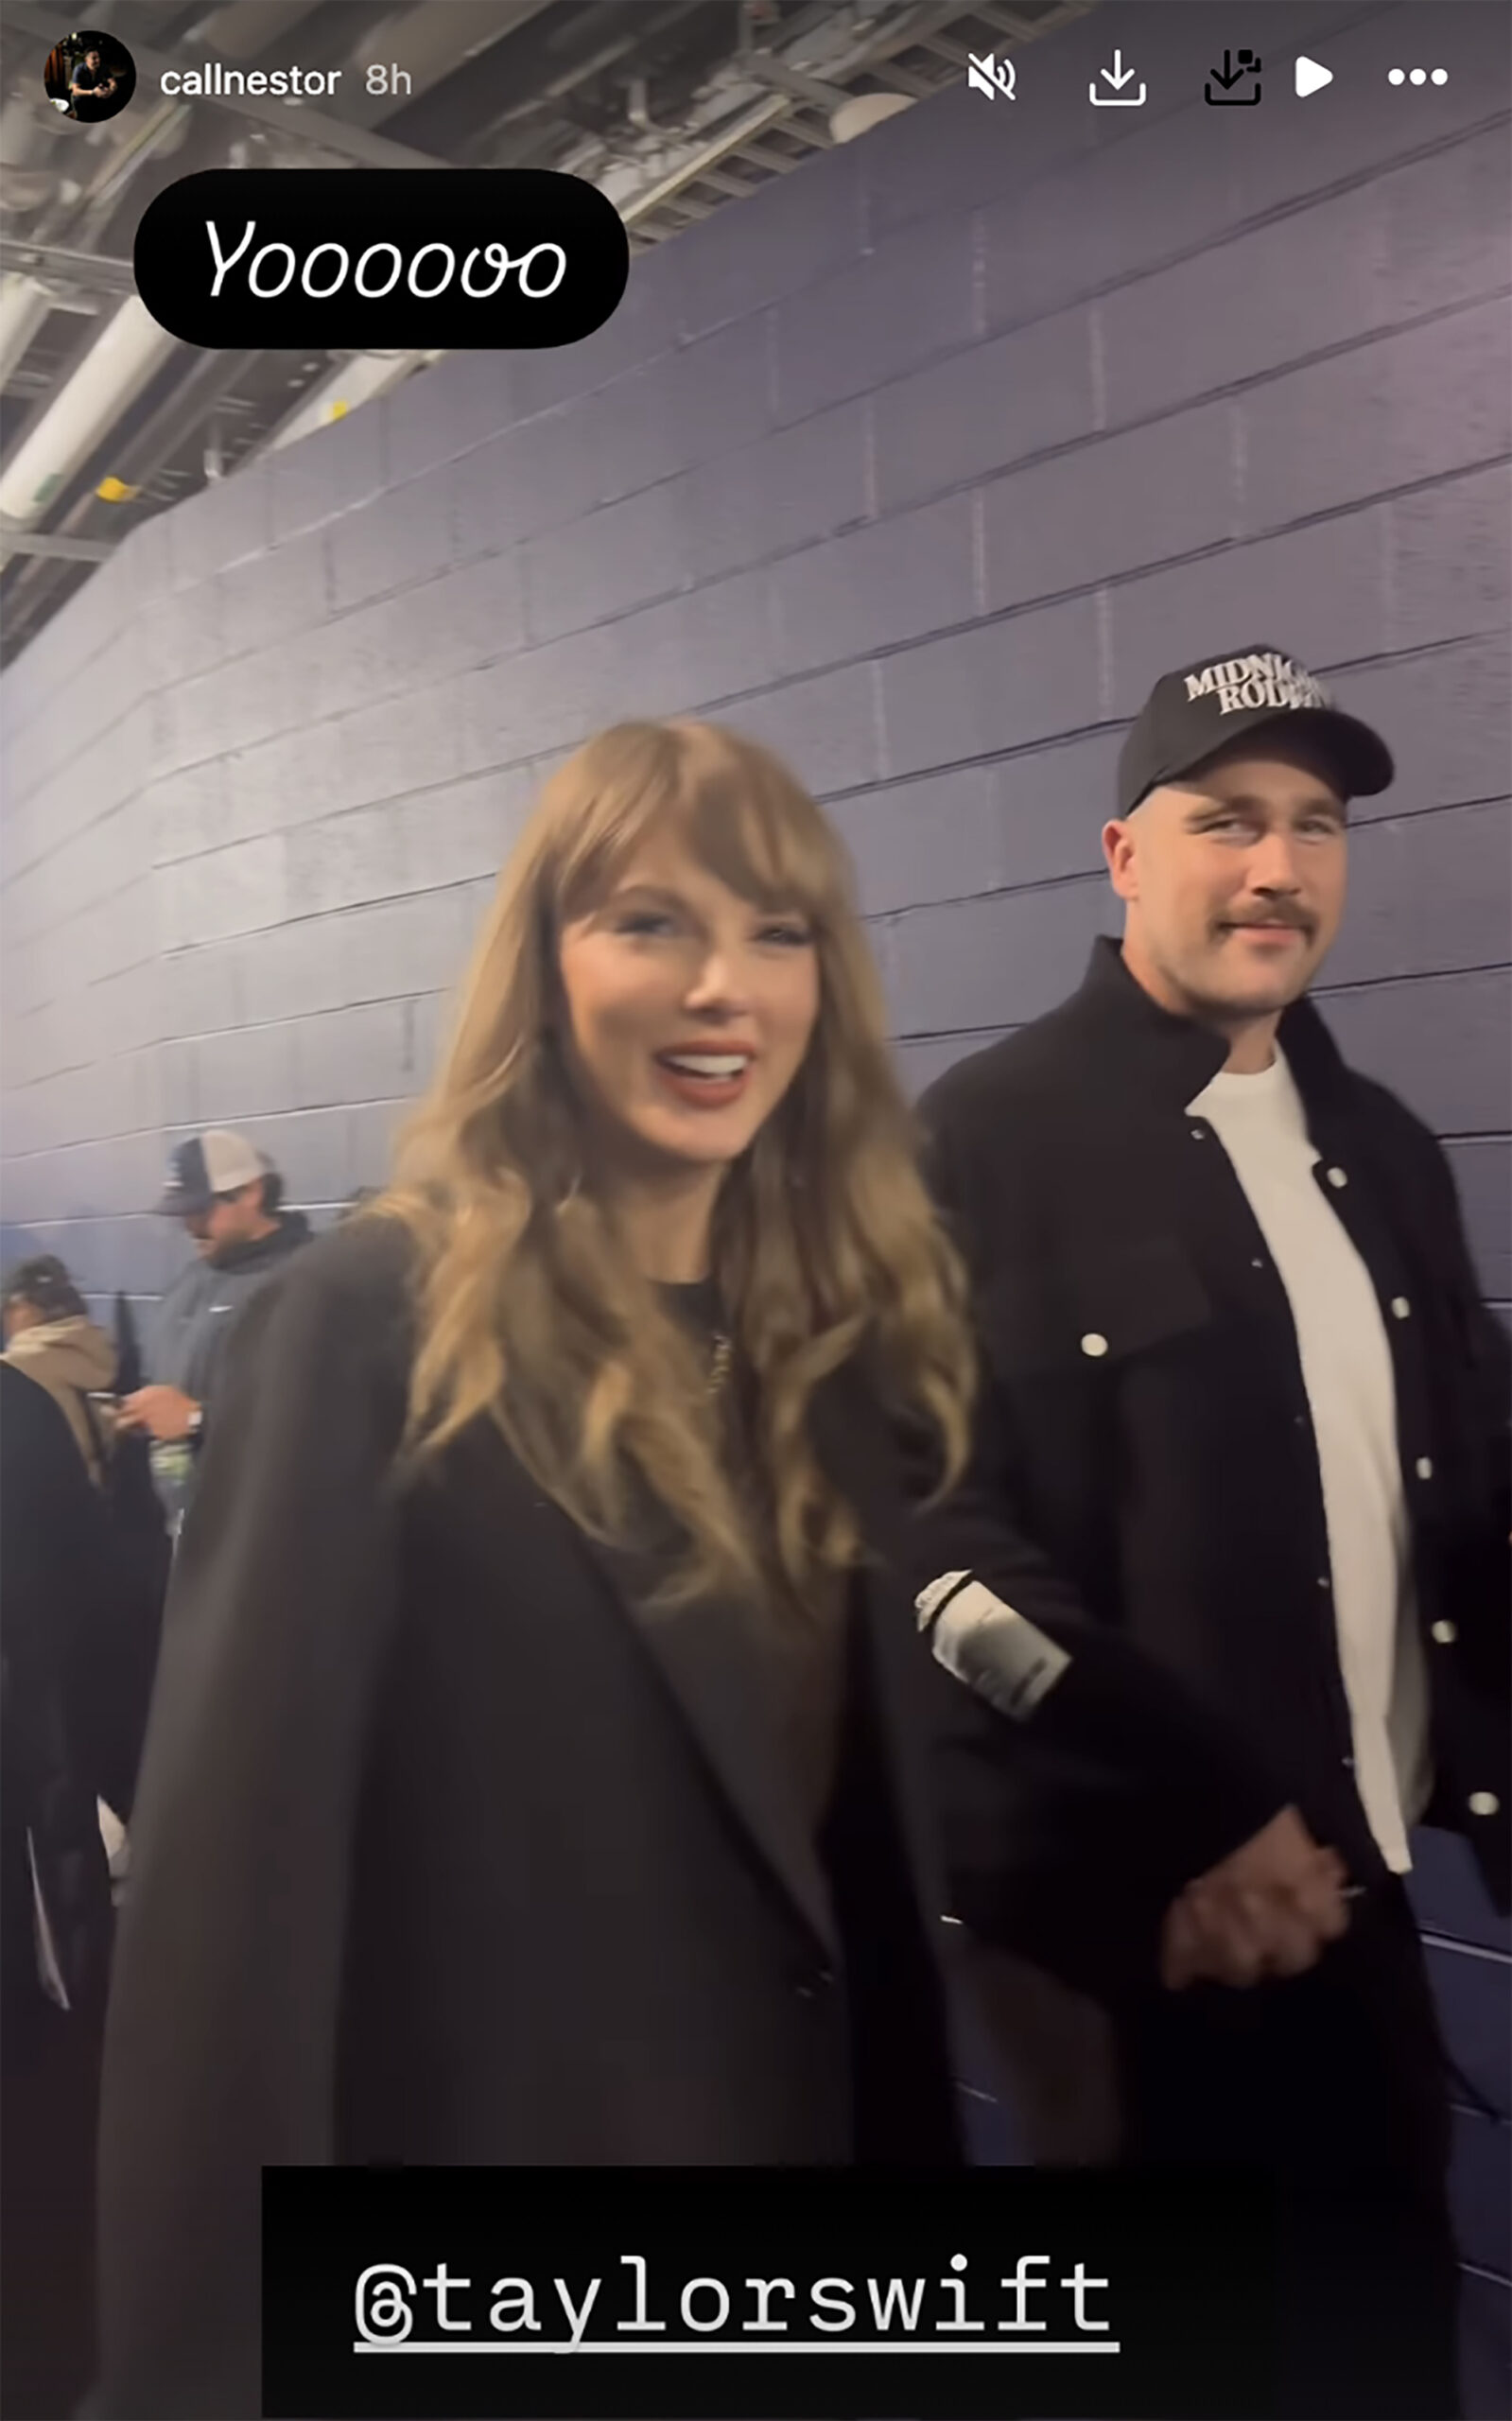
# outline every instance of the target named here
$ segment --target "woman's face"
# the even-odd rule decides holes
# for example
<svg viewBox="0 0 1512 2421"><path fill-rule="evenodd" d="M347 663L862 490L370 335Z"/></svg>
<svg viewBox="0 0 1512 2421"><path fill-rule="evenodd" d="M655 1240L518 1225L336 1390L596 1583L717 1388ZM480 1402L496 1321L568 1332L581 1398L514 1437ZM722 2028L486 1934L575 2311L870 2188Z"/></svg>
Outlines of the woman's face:
<svg viewBox="0 0 1512 2421"><path fill-rule="evenodd" d="M647 838L599 908L565 926L559 963L576 1071L589 1104L608 1121L608 1132L662 1163L712 1166L739 1158L784 1097L801 1066L819 1013L820 984L817 949L810 926L801 914L763 912L699 863L676 831L665 829Z"/></svg>

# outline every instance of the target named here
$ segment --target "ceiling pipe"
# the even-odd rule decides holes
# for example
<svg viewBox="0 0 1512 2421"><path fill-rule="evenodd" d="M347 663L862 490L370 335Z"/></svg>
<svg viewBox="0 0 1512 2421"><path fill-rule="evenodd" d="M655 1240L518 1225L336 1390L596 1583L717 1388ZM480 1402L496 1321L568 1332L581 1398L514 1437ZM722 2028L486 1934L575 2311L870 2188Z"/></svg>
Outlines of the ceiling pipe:
<svg viewBox="0 0 1512 2421"><path fill-rule="evenodd" d="M0 476L0 519L27 529L39 521L98 444L179 346L179 340L162 329L134 296L112 317L66 385Z"/></svg>
<svg viewBox="0 0 1512 2421"><path fill-rule="evenodd" d="M21 362L53 306L47 290L34 279L13 273L0 279L0 387L7 383Z"/></svg>

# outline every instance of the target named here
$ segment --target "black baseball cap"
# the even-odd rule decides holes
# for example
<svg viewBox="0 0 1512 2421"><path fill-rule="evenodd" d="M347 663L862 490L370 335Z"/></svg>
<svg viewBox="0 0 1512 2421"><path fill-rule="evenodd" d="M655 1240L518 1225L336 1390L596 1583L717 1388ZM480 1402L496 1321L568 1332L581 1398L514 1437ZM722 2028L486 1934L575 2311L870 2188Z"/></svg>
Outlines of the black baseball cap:
<svg viewBox="0 0 1512 2421"><path fill-rule="evenodd" d="M1367 724L1337 709L1326 686L1291 656L1273 647L1259 645L1162 675L1125 739L1118 765L1118 813L1128 816L1154 788L1179 779L1229 744L1279 724L1309 740L1342 799L1376 794L1388 787L1396 775L1393 759L1383 741Z"/></svg>
<svg viewBox="0 0 1512 2421"><path fill-rule="evenodd" d="M207 1213L217 1199L233 1194L258 1178L275 1174L271 1162L242 1136L231 1130L208 1130L178 1145L171 1154L165 1193L157 1210L164 1216L178 1218Z"/></svg>

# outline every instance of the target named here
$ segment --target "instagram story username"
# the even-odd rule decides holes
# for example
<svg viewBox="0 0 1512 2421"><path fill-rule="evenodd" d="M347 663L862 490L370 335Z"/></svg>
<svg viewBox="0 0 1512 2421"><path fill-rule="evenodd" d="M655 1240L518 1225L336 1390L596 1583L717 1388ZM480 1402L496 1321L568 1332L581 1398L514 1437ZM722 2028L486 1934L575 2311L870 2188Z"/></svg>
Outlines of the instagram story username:
<svg viewBox="0 0 1512 2421"><path fill-rule="evenodd" d="M621 2255L618 2275L538 2279L517 2274L496 2276L487 2287L442 2262L426 2277L391 2261L369 2264L356 2278L353 2352L445 2353L462 2351L600 2354L761 2351L885 2353L1029 2350L1041 2354L1120 2353L1110 2319L1097 2316L1111 2283L1078 2261L1058 2279L1054 2256L1022 2254L1011 2273L984 2285L967 2284L968 2256L951 2256L946 2277L750 2276L729 2281L711 2273L653 2285L646 2256Z"/></svg>
<svg viewBox="0 0 1512 2421"><path fill-rule="evenodd" d="M379 2167L355 2171L265 2170L263 2184L263 2387L270 2416L412 2416L417 2408L495 2416L503 2409L580 2421L613 2410L626 2421L706 2421L711 2374L726 2421L770 2416L776 2378L787 2409L914 2420L1004 2421L1015 2413L1122 2421L1254 2421L1273 2360L1274 2218L1251 2181L1033 2172L600 2170L576 2173L570 2190L539 2199L526 2173ZM508 2360L451 2361L453 2353Z"/></svg>

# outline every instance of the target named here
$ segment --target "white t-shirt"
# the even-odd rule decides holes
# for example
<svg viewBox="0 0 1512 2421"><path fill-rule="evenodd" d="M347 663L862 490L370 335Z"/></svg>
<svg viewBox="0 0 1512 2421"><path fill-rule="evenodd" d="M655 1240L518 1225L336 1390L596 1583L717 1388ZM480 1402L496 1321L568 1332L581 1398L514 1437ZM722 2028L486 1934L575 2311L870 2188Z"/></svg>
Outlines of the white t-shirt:
<svg viewBox="0 0 1512 2421"><path fill-rule="evenodd" d="M1394 1369L1381 1309L1367 1269L1313 1174L1320 1157L1309 1139L1303 1104L1279 1050L1268 1069L1256 1075L1221 1071L1189 1106L1209 1123L1228 1154L1290 1299L1320 1467L1340 1666L1351 1715L1356 1785L1372 1833L1390 1871L1405 1873L1412 1866L1407 1835L1431 1797L1427 1677L1412 1587L1408 1529L1398 1444Z"/></svg>

